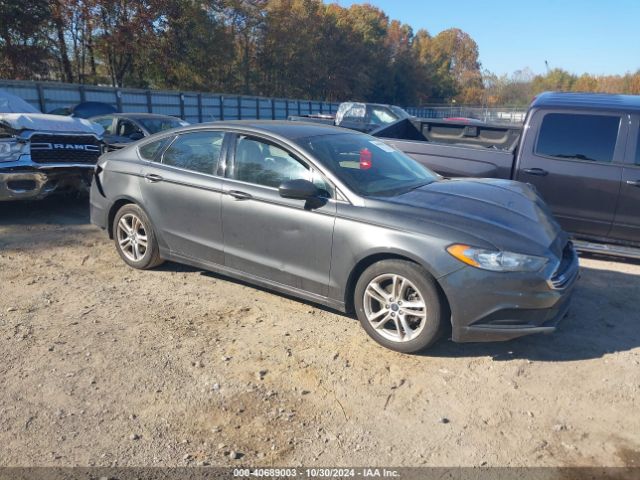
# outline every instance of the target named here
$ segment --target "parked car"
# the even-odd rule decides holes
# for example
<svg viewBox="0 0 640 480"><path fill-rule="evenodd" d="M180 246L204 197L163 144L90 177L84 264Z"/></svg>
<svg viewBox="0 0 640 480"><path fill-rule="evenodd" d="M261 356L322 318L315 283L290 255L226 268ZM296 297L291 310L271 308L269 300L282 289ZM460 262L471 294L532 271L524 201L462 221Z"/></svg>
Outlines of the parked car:
<svg viewBox="0 0 640 480"><path fill-rule="evenodd" d="M473 124L417 119L402 120L371 133L390 145L403 151L419 162L447 177L469 176L513 179L532 184L547 202L561 225L575 237L576 247L580 250L640 258L640 156L640 96L550 92L539 95L530 106L524 127L484 124Z"/></svg>
<svg viewBox="0 0 640 480"><path fill-rule="evenodd" d="M91 222L108 231L121 258L133 268L149 269L167 260L194 265L344 311L355 311L364 329L377 342L396 351L414 352L430 346L449 322L454 341L504 340L533 333L552 332L567 310L578 271L578 260L569 240L536 192L525 184L504 180L478 179L446 180L372 136L335 127L282 121L238 121L203 124L162 133L100 157L91 192Z"/></svg>
<svg viewBox="0 0 640 480"><path fill-rule="evenodd" d="M131 142L139 140L147 136L170 129L189 125L189 123L176 117L158 114L140 113L115 113L107 115L99 116L90 118L90 120L101 125L105 129L104 140L108 151L120 148Z"/></svg>
<svg viewBox="0 0 640 480"><path fill-rule="evenodd" d="M73 117L89 119L90 118L99 115L108 114L117 112L116 108L109 104L101 102L88 101L86 102L82 102L76 105L58 108L48 112L53 115L69 116Z"/></svg>
<svg viewBox="0 0 640 480"><path fill-rule="evenodd" d="M91 180L93 170L102 148L102 127L83 119L42 114L34 107L20 98L5 91L0 91L0 201L43 198L55 192L70 191L87 191Z"/></svg>
<svg viewBox="0 0 640 480"><path fill-rule="evenodd" d="M336 115L318 114L291 116L288 119L292 121L304 121L338 126L364 132L370 132L383 126L388 125L399 120L412 117L408 113L398 106L382 104L353 102L344 102L339 105Z"/></svg>

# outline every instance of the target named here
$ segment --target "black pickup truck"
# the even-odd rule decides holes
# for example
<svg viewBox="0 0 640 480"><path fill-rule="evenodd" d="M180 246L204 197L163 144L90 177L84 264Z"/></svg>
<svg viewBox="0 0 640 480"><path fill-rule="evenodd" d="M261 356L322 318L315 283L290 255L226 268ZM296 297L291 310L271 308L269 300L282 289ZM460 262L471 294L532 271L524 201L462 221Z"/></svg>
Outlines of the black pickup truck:
<svg viewBox="0 0 640 480"><path fill-rule="evenodd" d="M423 119L403 119L371 133L446 177L470 176L512 179L533 184L549 205L561 225L574 236L576 245L580 250L640 258L640 96L597 94L557 93L548 92L538 96L531 104L523 126L493 125L475 121L442 121Z"/></svg>

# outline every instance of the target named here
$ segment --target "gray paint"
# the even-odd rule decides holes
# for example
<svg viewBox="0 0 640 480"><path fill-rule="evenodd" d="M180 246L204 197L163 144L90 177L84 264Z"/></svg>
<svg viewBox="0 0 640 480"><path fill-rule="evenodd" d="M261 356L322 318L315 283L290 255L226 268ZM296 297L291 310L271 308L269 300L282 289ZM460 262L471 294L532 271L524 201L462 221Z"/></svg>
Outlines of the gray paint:
<svg viewBox="0 0 640 480"><path fill-rule="evenodd" d="M300 123L276 122L222 122L193 126L154 136L147 140L101 157L91 194L91 220L102 228L109 228L109 220L122 202L134 201L147 211L159 240L162 257L208 269L345 311L351 303L351 288L360 268L377 258L399 256L418 263L437 280L451 307L454 341L505 339L541 331L551 331L563 313L556 308L570 296L574 279L565 290L553 290L547 283L558 267L567 238L537 195L525 185L505 180L438 181L407 194L389 198L364 198L351 191L320 162L301 147L305 137L350 132L339 128ZM303 159L326 176L346 200L333 198L312 209L302 200L282 199L276 189L246 183L224 177L233 169L233 151L228 140L236 133L249 134L275 142ZM215 175L204 175L142 160L136 147L165 136L207 129L228 131L223 149L223 158ZM550 260L542 272L531 273L494 273L466 266L444 250L452 243L463 243L482 248L512 250L520 253L546 256ZM507 311L513 320L518 320L520 308L533 320L525 325L504 327L493 325L473 326L497 311ZM151 182L144 178L150 174L161 176L163 181ZM230 194L239 190L251 198L238 199Z"/></svg>

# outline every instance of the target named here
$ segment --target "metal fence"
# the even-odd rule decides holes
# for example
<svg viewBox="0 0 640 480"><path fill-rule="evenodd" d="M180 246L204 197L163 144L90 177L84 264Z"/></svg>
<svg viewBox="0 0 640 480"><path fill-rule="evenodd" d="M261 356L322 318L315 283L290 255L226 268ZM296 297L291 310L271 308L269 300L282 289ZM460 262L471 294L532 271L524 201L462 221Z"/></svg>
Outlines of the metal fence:
<svg viewBox="0 0 640 480"><path fill-rule="evenodd" d="M19 96L45 113L85 101L96 101L111 104L120 112L149 112L176 116L193 123L217 120L254 119L285 119L290 115L301 115L323 113L335 113L339 104L330 102L209 93L151 90L127 88L117 88L64 83L4 80L0 80L0 88ZM446 118L455 117L474 118L488 122L509 123L523 123L526 113L526 108L496 107L487 107L449 106L406 107L408 113L424 118Z"/></svg>
<svg viewBox="0 0 640 480"><path fill-rule="evenodd" d="M409 107L405 109L411 114L421 118L471 118L480 120L491 123L523 123L526 115L527 107L491 107L455 106L451 106L437 106Z"/></svg>
<svg viewBox="0 0 640 480"><path fill-rule="evenodd" d="M60 108L86 101L96 101L113 105L119 112L141 112L156 113L176 116L192 123L198 123L216 120L255 119L285 119L290 115L300 115L322 113L335 113L339 104L327 102L222 94L105 87L51 82L43 82L0 80L0 88L20 97L45 113Z"/></svg>

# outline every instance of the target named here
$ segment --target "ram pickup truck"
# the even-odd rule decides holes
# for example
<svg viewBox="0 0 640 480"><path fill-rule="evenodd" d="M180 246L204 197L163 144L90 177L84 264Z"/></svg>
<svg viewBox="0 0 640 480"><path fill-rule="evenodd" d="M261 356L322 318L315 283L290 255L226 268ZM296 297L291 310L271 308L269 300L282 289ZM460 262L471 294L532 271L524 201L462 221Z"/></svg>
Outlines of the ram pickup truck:
<svg viewBox="0 0 640 480"><path fill-rule="evenodd" d="M102 141L103 127L84 119L43 114L23 100L4 91L0 91L0 201L34 199L43 198L55 192L70 191L88 191L96 161L102 152Z"/></svg>
<svg viewBox="0 0 640 480"><path fill-rule="evenodd" d="M342 127L367 133L403 119L406 119L411 117L408 113L398 106L393 105L353 102L343 102L339 106L335 116L326 114L318 114L295 116L289 116L287 120L296 121L304 121Z"/></svg>
<svg viewBox="0 0 640 480"><path fill-rule="evenodd" d="M536 97L530 106L523 127L420 119L404 119L371 133L446 177L491 177L517 180L534 185L550 207L563 228L572 234L578 249L640 259L640 96L598 94L558 93L548 92Z"/></svg>

